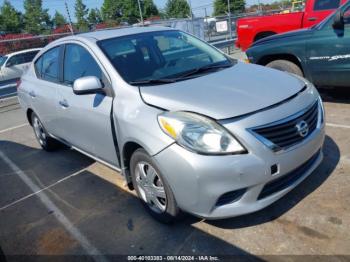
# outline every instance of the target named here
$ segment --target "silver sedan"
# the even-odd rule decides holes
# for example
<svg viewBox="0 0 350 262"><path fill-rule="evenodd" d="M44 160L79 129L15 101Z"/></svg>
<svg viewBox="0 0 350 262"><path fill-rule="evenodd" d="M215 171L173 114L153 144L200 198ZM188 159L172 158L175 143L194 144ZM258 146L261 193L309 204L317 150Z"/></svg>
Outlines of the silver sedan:
<svg viewBox="0 0 350 262"><path fill-rule="evenodd" d="M203 41L184 32L168 28L150 27L139 27L93 32L60 39L48 45L37 56L22 80L18 91L19 99L40 144L46 150L51 151L64 144L116 170L120 170L131 190L135 189L142 202L151 215L163 222L171 222L184 211L200 217L215 219L241 215L261 209L276 201L303 181L321 162L324 137L324 113L321 99L315 87L303 78L255 65L251 65L236 61Z"/></svg>

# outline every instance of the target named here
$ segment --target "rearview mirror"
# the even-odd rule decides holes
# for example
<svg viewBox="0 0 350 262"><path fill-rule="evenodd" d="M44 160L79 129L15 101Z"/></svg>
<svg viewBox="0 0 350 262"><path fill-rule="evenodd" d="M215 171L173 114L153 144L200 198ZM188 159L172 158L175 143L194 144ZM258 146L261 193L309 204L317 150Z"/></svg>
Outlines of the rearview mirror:
<svg viewBox="0 0 350 262"><path fill-rule="evenodd" d="M103 86L101 82L97 77L93 76L85 76L87 77L82 77L75 80L73 86L73 92L78 95L88 94L103 93L104 93Z"/></svg>
<svg viewBox="0 0 350 262"><path fill-rule="evenodd" d="M337 30L344 30L344 22L343 13L341 11L337 11L334 17L333 26L333 28Z"/></svg>

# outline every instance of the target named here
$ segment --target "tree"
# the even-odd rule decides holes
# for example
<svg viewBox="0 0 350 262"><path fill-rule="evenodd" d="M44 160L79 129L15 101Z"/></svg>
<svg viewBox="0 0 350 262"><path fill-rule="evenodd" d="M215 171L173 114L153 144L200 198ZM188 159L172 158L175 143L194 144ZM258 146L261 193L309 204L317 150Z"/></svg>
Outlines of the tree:
<svg viewBox="0 0 350 262"><path fill-rule="evenodd" d="M228 4L227 0L215 0L214 3L214 11L213 16L227 15L228 11ZM230 11L232 14L242 12L245 10L245 0L230 0Z"/></svg>
<svg viewBox="0 0 350 262"><path fill-rule="evenodd" d="M43 9L42 6L42 0L25 0L24 3L24 11L25 9L24 18L24 24L25 30L29 33L39 34L43 32L44 30L49 28L51 25L50 17L48 13L48 9Z"/></svg>
<svg viewBox="0 0 350 262"><path fill-rule="evenodd" d="M60 27L68 23L67 22L67 21L63 15L57 11L56 11L54 16L53 19L53 24L55 27L56 28Z"/></svg>
<svg viewBox="0 0 350 262"><path fill-rule="evenodd" d="M153 0L145 0L142 2L142 6L143 14L144 18L148 18L154 16L158 16L159 14L159 12L156 6L153 2Z"/></svg>
<svg viewBox="0 0 350 262"><path fill-rule="evenodd" d="M103 4L101 8L101 12L103 21L107 22L110 21L114 21L119 20L117 19L121 17L120 9L121 7L121 1L111 0L104 0Z"/></svg>
<svg viewBox="0 0 350 262"><path fill-rule="evenodd" d="M0 26L0 30L6 32L17 33L21 31L21 15L11 4L8 0L5 0L0 10L1 21Z"/></svg>
<svg viewBox="0 0 350 262"><path fill-rule="evenodd" d="M166 4L165 10L168 17L171 18L186 18L190 17L191 13L190 7L186 0L168 0Z"/></svg>
<svg viewBox="0 0 350 262"><path fill-rule="evenodd" d="M104 2L101 8L102 16L104 22L110 23L114 21L118 22L116 23L126 22L130 24L138 22L140 18L139 16L139 12L137 0L104 0Z"/></svg>
<svg viewBox="0 0 350 262"><path fill-rule="evenodd" d="M88 15L87 19L90 24L97 24L102 22L102 19L101 14L99 10L100 9L94 8L92 9L91 9Z"/></svg>
<svg viewBox="0 0 350 262"><path fill-rule="evenodd" d="M84 4L82 0L76 0L75 5L75 14L77 21L77 27L79 31L87 31L88 29L88 23L87 18L86 18L89 11L85 4Z"/></svg>

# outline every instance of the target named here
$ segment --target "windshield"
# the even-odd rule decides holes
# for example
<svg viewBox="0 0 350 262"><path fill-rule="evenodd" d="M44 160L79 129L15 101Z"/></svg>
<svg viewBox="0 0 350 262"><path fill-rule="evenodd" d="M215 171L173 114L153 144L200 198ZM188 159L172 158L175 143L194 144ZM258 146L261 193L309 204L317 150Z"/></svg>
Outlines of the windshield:
<svg viewBox="0 0 350 262"><path fill-rule="evenodd" d="M8 57L6 56L0 56L0 67L4 64Z"/></svg>
<svg viewBox="0 0 350 262"><path fill-rule="evenodd" d="M172 31L161 31L138 34L123 37L119 37L100 41L98 44L109 59L115 68L125 81L131 84L140 84L148 82L162 84L161 80L170 80L180 76L185 77L193 76L194 73L202 74L210 72L212 70L197 70L206 67L213 69L218 68L222 65L224 67L233 63L226 56L214 48L202 41L181 31L170 30ZM193 74L188 74L193 70ZM170 81L164 81L165 84Z"/></svg>
<svg viewBox="0 0 350 262"><path fill-rule="evenodd" d="M334 12L329 15L324 20L317 24L312 27L314 29L320 30L321 29L328 25L330 22L331 24L333 20L332 20L337 12L340 10L344 11L344 10L350 6L350 3L349 5L345 4L344 4Z"/></svg>

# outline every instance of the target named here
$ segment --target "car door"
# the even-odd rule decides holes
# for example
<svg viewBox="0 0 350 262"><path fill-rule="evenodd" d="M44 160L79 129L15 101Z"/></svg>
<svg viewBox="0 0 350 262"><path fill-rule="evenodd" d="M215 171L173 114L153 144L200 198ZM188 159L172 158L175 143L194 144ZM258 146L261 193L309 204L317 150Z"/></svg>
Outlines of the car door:
<svg viewBox="0 0 350 262"><path fill-rule="evenodd" d="M350 5L344 7L341 11L344 15L344 29L340 30L333 29L333 25L334 17L330 18L323 26L315 31L312 37L307 40L307 63L313 81L316 85L323 86L350 86L350 80L349 76L350 70L350 13Z"/></svg>
<svg viewBox="0 0 350 262"><path fill-rule="evenodd" d="M314 0L314 4L306 5L305 16L304 15L303 27L310 27L320 22L325 18L332 12L336 10L340 5L341 4L341 0Z"/></svg>
<svg viewBox="0 0 350 262"><path fill-rule="evenodd" d="M63 84L58 91L59 97L58 114L59 116L58 123L60 127L60 137L61 137L79 149L115 166L119 166L116 150L113 139L111 122L110 118L113 98L111 94L111 86L106 73L101 65L93 54L86 47L79 44L70 43L65 45L65 49L63 63ZM90 94L78 95L74 94L72 87L76 79L86 76L95 76L100 79L109 94Z"/></svg>
<svg viewBox="0 0 350 262"><path fill-rule="evenodd" d="M57 111L56 107L58 103L57 89L60 85L59 84L59 60L60 54L62 50L60 46L57 46L50 49L40 56L34 63L36 78L26 80L26 89L31 100L32 107L34 111L39 117L45 128L50 134L57 135L57 127L56 123L57 117Z"/></svg>

